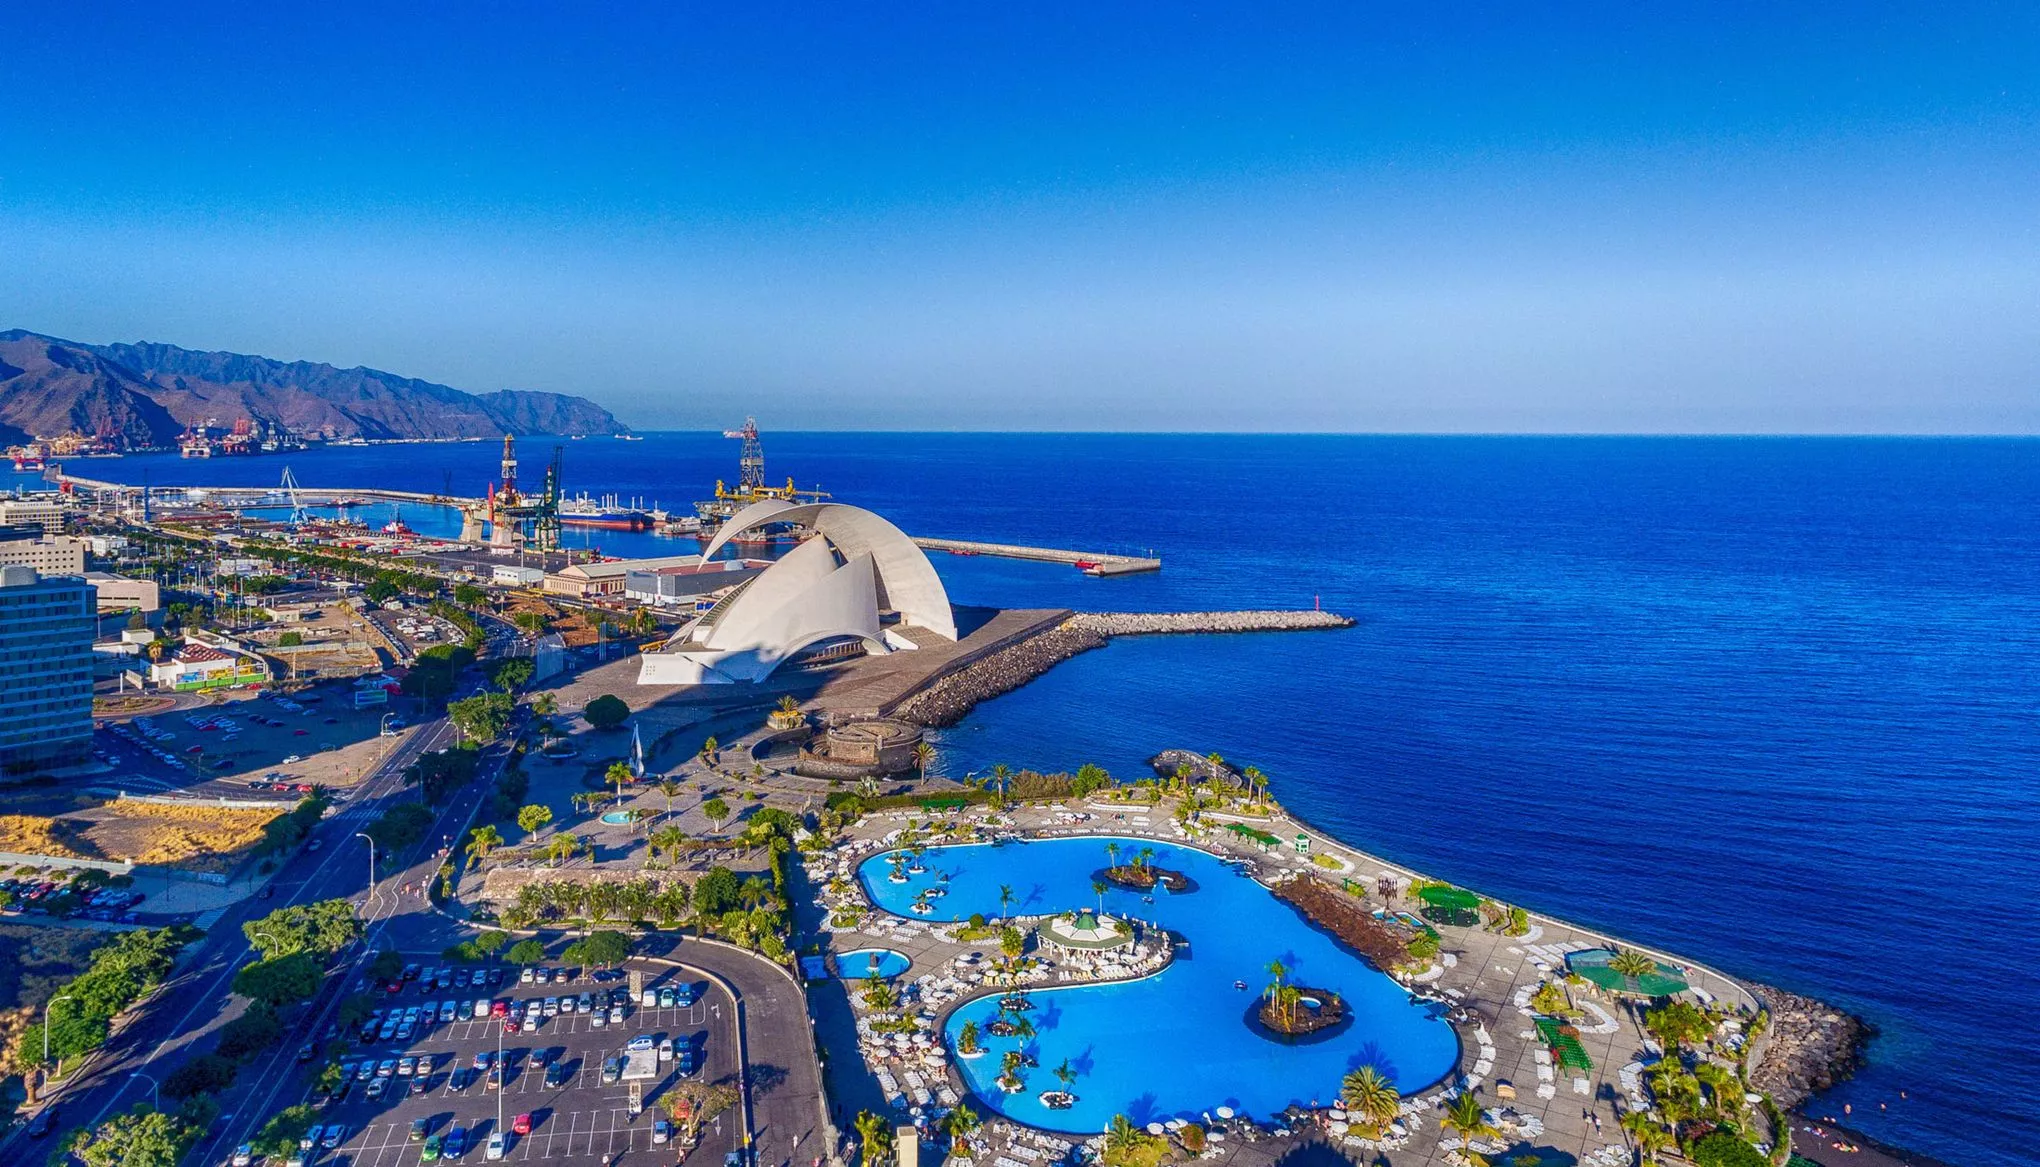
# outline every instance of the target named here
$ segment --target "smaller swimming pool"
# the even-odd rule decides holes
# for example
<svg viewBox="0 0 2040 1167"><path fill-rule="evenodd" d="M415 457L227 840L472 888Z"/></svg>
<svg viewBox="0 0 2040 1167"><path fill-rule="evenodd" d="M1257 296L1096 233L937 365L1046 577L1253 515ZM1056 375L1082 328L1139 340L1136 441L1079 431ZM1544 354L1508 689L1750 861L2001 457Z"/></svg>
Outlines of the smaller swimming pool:
<svg viewBox="0 0 2040 1167"><path fill-rule="evenodd" d="M628 825L632 820L630 812L618 810L605 813L599 817L601 822L612 825Z"/></svg>
<svg viewBox="0 0 2040 1167"><path fill-rule="evenodd" d="M855 980L874 975L884 978L893 978L906 972L911 966L911 959L898 951L882 948L866 948L838 954L836 958L839 975L846 980Z"/></svg>

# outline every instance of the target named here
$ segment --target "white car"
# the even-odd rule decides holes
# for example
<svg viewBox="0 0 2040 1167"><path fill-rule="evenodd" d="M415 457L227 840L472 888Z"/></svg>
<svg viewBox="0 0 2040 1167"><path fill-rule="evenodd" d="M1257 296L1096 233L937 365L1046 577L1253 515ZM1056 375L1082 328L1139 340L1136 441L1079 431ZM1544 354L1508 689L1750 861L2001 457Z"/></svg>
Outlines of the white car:
<svg viewBox="0 0 2040 1167"><path fill-rule="evenodd" d="M671 1037L664 1037L658 1043L658 1060L662 1063L671 1061L674 1056L674 1043Z"/></svg>
<svg viewBox="0 0 2040 1167"><path fill-rule="evenodd" d="M505 1133L499 1130L492 1133L485 1146L485 1159L489 1161L503 1160L507 1145Z"/></svg>
<svg viewBox="0 0 2040 1167"><path fill-rule="evenodd" d="M304 761L302 755L293 754L288 756L283 759L281 764L291 764Z"/></svg>
<svg viewBox="0 0 2040 1167"><path fill-rule="evenodd" d="M642 1008L655 1008L658 1004L658 995L656 990L651 988L644 988L641 993L640 1004Z"/></svg>
<svg viewBox="0 0 2040 1167"><path fill-rule="evenodd" d="M477 999L470 1003L469 1009L471 1017L477 1019L483 1019L489 1017L492 1009L492 999Z"/></svg>
<svg viewBox="0 0 2040 1167"><path fill-rule="evenodd" d="M251 1144L243 1143L236 1147L231 1158L231 1167L252 1167L254 1153Z"/></svg>

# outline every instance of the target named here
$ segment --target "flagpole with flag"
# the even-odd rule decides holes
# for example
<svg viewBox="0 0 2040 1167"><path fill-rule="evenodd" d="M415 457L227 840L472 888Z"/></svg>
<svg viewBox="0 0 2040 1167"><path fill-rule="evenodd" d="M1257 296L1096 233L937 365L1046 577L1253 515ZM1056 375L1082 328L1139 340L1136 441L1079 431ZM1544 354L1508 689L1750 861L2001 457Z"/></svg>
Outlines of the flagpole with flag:
<svg viewBox="0 0 2040 1167"><path fill-rule="evenodd" d="M632 748L630 762L630 767L634 778L642 780L645 776L645 765L644 752L639 723L634 721L632 729Z"/></svg>

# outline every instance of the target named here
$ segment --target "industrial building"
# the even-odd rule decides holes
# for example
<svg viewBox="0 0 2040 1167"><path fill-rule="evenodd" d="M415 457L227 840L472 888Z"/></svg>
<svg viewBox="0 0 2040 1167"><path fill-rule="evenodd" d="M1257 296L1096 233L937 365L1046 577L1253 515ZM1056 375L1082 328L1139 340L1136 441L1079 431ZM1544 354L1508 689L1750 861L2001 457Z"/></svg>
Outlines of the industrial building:
<svg viewBox="0 0 2040 1167"><path fill-rule="evenodd" d="M869 654L916 649L918 636L954 642L958 631L945 588L924 553L896 526L870 511L836 503L805 504L768 500L742 508L722 526L702 554L709 559L735 537L761 526L798 524L815 535L723 597L710 610L680 630L661 650L643 654L639 683L687 685L759 682L783 667L814 667Z"/></svg>
<svg viewBox="0 0 2040 1167"><path fill-rule="evenodd" d="M91 747L94 662L95 595L92 586L77 576L44 578L32 567L17 565L0 566L0 771L15 773L80 761Z"/></svg>
<svg viewBox="0 0 2040 1167"><path fill-rule="evenodd" d="M492 566L491 581L495 586L514 587L536 587L542 585L546 573L539 567L500 564Z"/></svg>
<svg viewBox="0 0 2040 1167"><path fill-rule="evenodd" d="M544 590L550 593L581 599L622 596L627 576L633 571L648 572L673 567L699 566L705 557L699 555L680 555L630 560L619 560L572 564L558 571L547 573L544 579Z"/></svg>
<svg viewBox="0 0 2040 1167"><path fill-rule="evenodd" d="M625 574L623 594L626 599L654 606L674 606L693 603L699 599L748 580L770 566L770 560L737 559L704 562L630 571Z"/></svg>

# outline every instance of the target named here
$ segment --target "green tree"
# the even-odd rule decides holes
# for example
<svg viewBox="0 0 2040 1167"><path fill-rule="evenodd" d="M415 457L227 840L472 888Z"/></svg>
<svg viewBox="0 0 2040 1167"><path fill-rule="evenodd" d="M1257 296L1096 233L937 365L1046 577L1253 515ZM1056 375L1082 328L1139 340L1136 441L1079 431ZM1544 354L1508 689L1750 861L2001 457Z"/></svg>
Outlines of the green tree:
<svg viewBox="0 0 2040 1167"><path fill-rule="evenodd" d="M530 657L507 657L496 661L491 668L491 683L506 694L512 693L530 683L535 674L535 664Z"/></svg>
<svg viewBox="0 0 2040 1167"><path fill-rule="evenodd" d="M620 725L630 717L630 709L620 698L609 694L602 694L589 701L583 711L583 718L595 729L610 729Z"/></svg>
<svg viewBox="0 0 2040 1167"><path fill-rule="evenodd" d="M702 804L703 813L709 818L716 830L720 831L723 824L731 815L731 809L727 803L719 797L712 797Z"/></svg>
<svg viewBox="0 0 2040 1167"><path fill-rule="evenodd" d="M459 583L452 590L452 597L455 603L471 609L482 607L488 602L488 593L483 589L470 583Z"/></svg>
<svg viewBox="0 0 2040 1167"><path fill-rule="evenodd" d="M513 708L512 698L505 692L489 692L447 704L447 714L460 731L464 740L480 744L487 744L499 738L507 727Z"/></svg>
<svg viewBox="0 0 2040 1167"><path fill-rule="evenodd" d="M179 1100L199 1095L220 1093L229 1088L237 1077L237 1067L232 1060L212 1054L195 1057L164 1078L159 1092L168 1097Z"/></svg>
<svg viewBox="0 0 2040 1167"><path fill-rule="evenodd" d="M1463 1143L1470 1143L1477 1140L1499 1138L1499 1132L1486 1120L1485 1111L1478 1098L1472 1092L1462 1092L1454 1097L1445 1114L1440 1120L1441 1127L1456 1133Z"/></svg>
<svg viewBox="0 0 2040 1167"><path fill-rule="evenodd" d="M565 948L563 956L568 962L607 969L622 964L630 955L631 943L623 933L612 931L597 931Z"/></svg>
<svg viewBox="0 0 2040 1167"><path fill-rule="evenodd" d="M258 1153L277 1159L287 1158L296 1149L298 1143L313 1124L315 1112L308 1104L297 1104L289 1107L273 1116L265 1125L252 1143Z"/></svg>
<svg viewBox="0 0 2040 1167"><path fill-rule="evenodd" d="M436 818L428 807L412 802L402 802L388 808L366 829L366 833L375 841L379 858L385 859L407 849L422 840Z"/></svg>
<svg viewBox="0 0 2040 1167"><path fill-rule="evenodd" d="M546 959L545 947L539 940L527 938L519 941L512 945L505 954L505 959L511 963L522 966L538 964Z"/></svg>
<svg viewBox="0 0 2040 1167"><path fill-rule="evenodd" d="M393 981L400 976L404 963L400 954L393 950L385 949L380 951L367 965L366 971L372 979L383 982Z"/></svg>
<svg viewBox="0 0 2040 1167"><path fill-rule="evenodd" d="M247 965L236 971L232 986L235 993L276 1007L310 1000L317 992L323 980L323 961L309 951L301 951Z"/></svg>
<svg viewBox="0 0 2040 1167"><path fill-rule="evenodd" d="M854 1126L859 1139L863 1167L879 1167L889 1159L892 1148L892 1127L888 1120L868 1110L863 1110L855 1117Z"/></svg>
<svg viewBox="0 0 2040 1167"><path fill-rule="evenodd" d="M251 1004L241 1015L223 1027L217 1049L221 1056L239 1060L274 1046L283 1037L283 1029L274 1010L264 1003L256 1002Z"/></svg>
<svg viewBox="0 0 2040 1167"><path fill-rule="evenodd" d="M520 808L516 818L517 826L528 835L534 834L553 821L553 813L549 807L541 804L529 804Z"/></svg>
<svg viewBox="0 0 2040 1167"><path fill-rule="evenodd" d="M301 952L324 956L335 954L361 937L362 925L349 901L337 898L278 909L259 919L242 924L243 936L268 960Z"/></svg>
<svg viewBox="0 0 2040 1167"><path fill-rule="evenodd" d="M711 868L697 883L693 891L693 901L697 910L707 915L719 916L737 907L740 899L740 884L734 873L725 866L718 865Z"/></svg>
<svg viewBox="0 0 2040 1167"><path fill-rule="evenodd" d="M1342 1083L1341 1096L1349 1111L1355 1111L1378 1135L1397 1116L1401 1100L1399 1092L1393 1084L1372 1065L1364 1065L1346 1075Z"/></svg>
<svg viewBox="0 0 2040 1167"><path fill-rule="evenodd" d="M465 846L470 868L479 866L494 849L502 845L504 840L495 826L485 825L471 830L469 839Z"/></svg>
<svg viewBox="0 0 2040 1167"><path fill-rule="evenodd" d="M635 776L628 762L618 761L608 766L604 774L604 779L615 788L615 796L620 802L622 788L635 780Z"/></svg>
<svg viewBox="0 0 2040 1167"><path fill-rule="evenodd" d="M175 1167L195 1139L198 1131L167 1114L139 1104L133 1111L115 1117L88 1131L81 1131L72 1146L72 1152L89 1167Z"/></svg>
<svg viewBox="0 0 2040 1167"><path fill-rule="evenodd" d="M280 647L298 647L303 645L304 641L302 633L296 630L287 630L280 634L277 642Z"/></svg>

